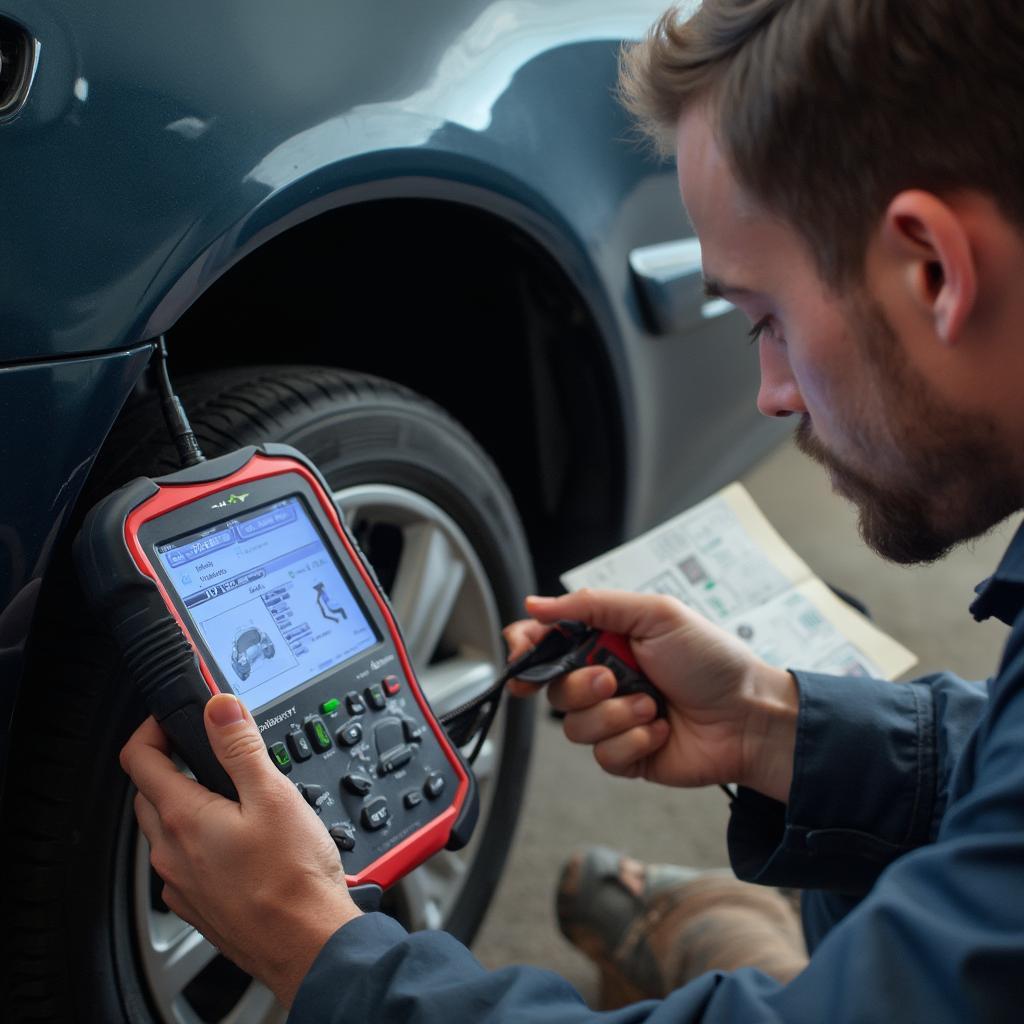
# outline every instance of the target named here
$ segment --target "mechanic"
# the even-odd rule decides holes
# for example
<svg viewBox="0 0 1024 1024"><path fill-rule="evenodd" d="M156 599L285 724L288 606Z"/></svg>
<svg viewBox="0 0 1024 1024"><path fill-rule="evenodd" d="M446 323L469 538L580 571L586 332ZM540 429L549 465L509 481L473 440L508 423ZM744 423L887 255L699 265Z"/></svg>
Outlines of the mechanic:
<svg viewBox="0 0 1024 1024"><path fill-rule="evenodd" d="M883 556L904 564L932 560L1024 507L1024 12L1014 0L707 0L696 14L671 10L622 60L626 102L654 138L674 137L682 198L702 244L708 292L734 302L751 320L761 360L760 410L768 416L798 416L797 445L828 469L834 488L857 505L863 538ZM649 697L609 699L614 683L604 668L577 670L549 689L570 740L591 745L603 770L670 786L739 785L727 836L733 868L741 880L802 888L810 962L788 982L751 967L706 973L666 995L601 1016L608 1021L1019 1021L1024 934L1024 531L970 607L977 620L995 616L1013 627L997 673L986 686L941 674L903 684L771 669L737 641L668 598L597 591L528 601L529 619L506 631L513 657L557 618L574 618L628 635L641 667L669 701L668 719L657 719ZM159 729L148 720L124 748L121 761L140 790L135 807L169 906L276 993L295 1021L586 1021L596 1016L563 979L533 967L486 971L462 945L441 932L409 934L383 914L360 914L347 896L338 854L313 812L271 764L251 719L233 696L217 696L208 705L207 724L215 750L237 785L241 804L224 801L176 772Z"/></svg>

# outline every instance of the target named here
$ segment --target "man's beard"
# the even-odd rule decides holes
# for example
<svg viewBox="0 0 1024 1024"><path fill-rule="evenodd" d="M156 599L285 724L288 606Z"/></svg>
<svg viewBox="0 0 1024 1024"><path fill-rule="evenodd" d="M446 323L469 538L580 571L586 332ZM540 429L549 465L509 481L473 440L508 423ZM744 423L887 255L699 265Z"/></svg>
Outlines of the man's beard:
<svg viewBox="0 0 1024 1024"><path fill-rule="evenodd" d="M804 414L795 435L796 447L828 470L834 489L857 507L859 531L866 544L883 557L901 564L926 563L940 558L958 543L978 536L1024 505L1013 452L999 436L995 421L983 415L956 411L928 391L924 380L907 364L891 325L879 308L862 301L854 304L850 322L856 334L848 342L861 347L874 374L874 394L859 430L847 424L848 437L863 466L877 467L877 477L853 467L831 453L814 434L810 417Z"/></svg>

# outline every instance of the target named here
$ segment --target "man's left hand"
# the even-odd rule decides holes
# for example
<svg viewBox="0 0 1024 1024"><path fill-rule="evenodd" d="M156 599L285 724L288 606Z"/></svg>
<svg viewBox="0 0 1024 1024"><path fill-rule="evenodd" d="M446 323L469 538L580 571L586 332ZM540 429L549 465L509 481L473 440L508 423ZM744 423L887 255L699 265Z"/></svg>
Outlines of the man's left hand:
<svg viewBox="0 0 1024 1024"><path fill-rule="evenodd" d="M361 914L348 893L339 854L319 819L294 787L274 766L249 712L233 695L217 695L208 702L205 715L207 730L214 753L231 778L239 795L239 803L221 797L180 773L171 760L167 737L151 717L138 728L121 752L121 765L136 785L135 810L141 828L151 845L151 864L164 882L163 899L171 910L196 927L234 963L269 986L283 1006L290 1006L300 983L323 945L336 929Z"/></svg>

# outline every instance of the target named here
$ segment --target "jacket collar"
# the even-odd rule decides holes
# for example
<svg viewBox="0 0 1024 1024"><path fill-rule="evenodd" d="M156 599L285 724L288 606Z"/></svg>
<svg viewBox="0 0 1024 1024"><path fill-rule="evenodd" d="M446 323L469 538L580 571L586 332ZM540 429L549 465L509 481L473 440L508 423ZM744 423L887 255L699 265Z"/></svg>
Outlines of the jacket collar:
<svg viewBox="0 0 1024 1024"><path fill-rule="evenodd" d="M970 606L970 611L976 620L982 621L993 616L1011 627L1024 608L1024 523L1016 532L994 574L976 587L977 597Z"/></svg>

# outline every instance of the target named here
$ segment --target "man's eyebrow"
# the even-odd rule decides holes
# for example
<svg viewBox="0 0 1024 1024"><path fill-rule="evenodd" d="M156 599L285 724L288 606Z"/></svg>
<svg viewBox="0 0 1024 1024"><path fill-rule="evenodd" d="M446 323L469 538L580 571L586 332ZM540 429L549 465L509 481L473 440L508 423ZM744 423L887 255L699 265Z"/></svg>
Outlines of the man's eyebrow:
<svg viewBox="0 0 1024 1024"><path fill-rule="evenodd" d="M737 297L750 294L750 289L726 283L710 277L704 277L703 282L703 288L705 297L710 298L724 298Z"/></svg>

